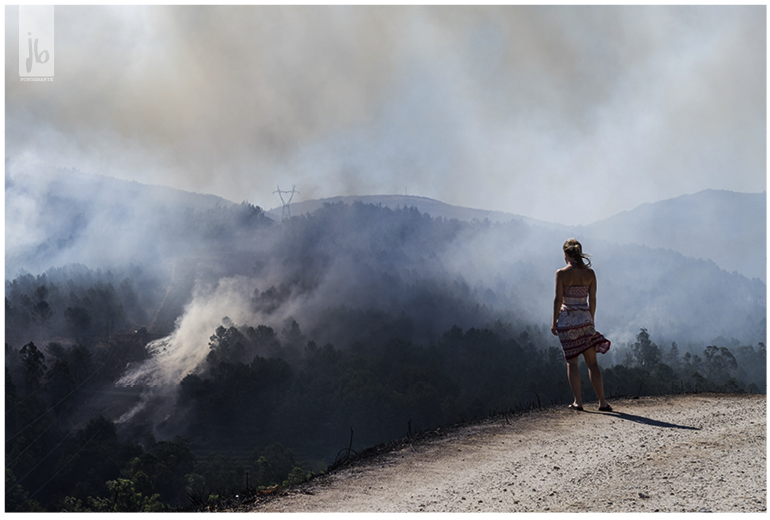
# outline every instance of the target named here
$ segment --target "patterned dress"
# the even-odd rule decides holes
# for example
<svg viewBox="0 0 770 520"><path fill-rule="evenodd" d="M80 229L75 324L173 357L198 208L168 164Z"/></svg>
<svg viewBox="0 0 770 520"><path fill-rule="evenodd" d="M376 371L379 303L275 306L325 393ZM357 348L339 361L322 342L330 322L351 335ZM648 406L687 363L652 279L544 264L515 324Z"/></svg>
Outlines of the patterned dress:
<svg viewBox="0 0 770 520"><path fill-rule="evenodd" d="M593 346L598 353L605 353L609 350L611 342L594 329L594 325L587 301L590 286L572 286L563 288L563 301L557 321L557 333L563 349L565 359L569 360L579 355Z"/></svg>

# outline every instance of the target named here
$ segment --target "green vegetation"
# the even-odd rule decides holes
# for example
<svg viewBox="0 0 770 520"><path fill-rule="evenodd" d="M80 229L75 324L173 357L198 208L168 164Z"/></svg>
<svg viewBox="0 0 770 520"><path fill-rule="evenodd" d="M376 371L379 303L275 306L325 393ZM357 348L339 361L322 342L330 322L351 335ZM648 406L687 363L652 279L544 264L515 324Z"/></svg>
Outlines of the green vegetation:
<svg viewBox="0 0 770 520"><path fill-rule="evenodd" d="M148 432L139 444L120 437L117 424L105 417L109 408L80 427L68 429L92 402L98 373L110 364L109 351L94 354L80 345L67 348L52 342L42 351L30 342L17 351L6 345L6 350L6 435L6 511L168 511L193 504L204 505L245 490L299 482L334 461L335 452L346 446L351 427L355 433L354 446L357 450L420 431L523 408L570 401L561 351L534 329L515 332L500 322L488 329L449 329L436 344L420 345L394 337L378 348L357 343L344 350L308 341L298 358L269 327L220 327L211 338L206 371L186 376L179 385L177 410L184 415L183 436L157 442ZM643 328L626 350L629 363L604 368L605 386L610 396L708 391L737 392L764 392L765 345L730 348L709 346L699 355L679 354L676 343L667 349L658 347ZM256 355L246 362L251 352L273 350L275 357ZM246 448L247 457L233 457L227 451ZM585 396L593 395L586 378ZM297 359L292 365L280 356Z"/></svg>
<svg viewBox="0 0 770 520"><path fill-rule="evenodd" d="M157 258L173 252L167 264L94 269L78 265L53 268L37 276L25 272L6 282L5 410L7 511L172 511L192 505L202 508L238 493L300 481L327 468L351 445L354 452L422 431L504 412L572 401L561 349L546 327L533 325L549 315L553 273L537 240L560 243L521 224L464 223L431 218L412 209L394 210L359 204L326 206L316 213L274 225L250 205L171 217L159 238L195 236L196 243L158 242ZM623 323L639 309L651 309L652 331L667 317L666 344L657 345L644 328L628 346L616 342L602 364L608 397L683 392L766 392L766 348L734 340L696 341L682 323L703 325L712 314L710 300L698 297L702 279L721 280L718 290L743 322L723 315L715 330L764 336L764 284L723 277L714 266L670 254L664 267L644 266L666 274L665 286L682 285L673 292L635 284L614 294L627 300L600 303L608 323ZM214 283L224 278L236 279L242 292L233 315L251 317L238 324L226 317L200 340L209 350L194 369L186 368L181 381L169 387L124 387L115 384L130 368L164 360L147 348L152 341L168 335L188 304L195 303L194 282ZM618 252L616 269L625 273L638 251ZM592 396L589 378L583 374L584 396ZM499 263L481 263L500 248ZM682 307L693 313L693 320L674 313Z"/></svg>

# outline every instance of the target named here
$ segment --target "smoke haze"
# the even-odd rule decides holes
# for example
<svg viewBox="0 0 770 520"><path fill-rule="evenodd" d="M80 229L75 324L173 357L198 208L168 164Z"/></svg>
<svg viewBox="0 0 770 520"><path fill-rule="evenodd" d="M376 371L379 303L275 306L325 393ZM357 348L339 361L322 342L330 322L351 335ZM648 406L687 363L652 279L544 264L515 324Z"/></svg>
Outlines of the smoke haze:
<svg viewBox="0 0 770 520"><path fill-rule="evenodd" d="M555 271L564 265L561 246L572 235L582 241L598 275L596 328L613 342L601 362L608 397L702 391L766 392L766 6L617 7L613 6L55 6L55 76L51 82L19 81L19 6L6 6L5 291L6 507L10 510L156 510L214 503L240 491L297 482L328 467L338 457L398 438L498 413L572 401L559 340L551 332ZM283 219L277 191L293 189L297 213ZM374 203L328 203L331 197L370 195Z"/></svg>
<svg viewBox="0 0 770 520"><path fill-rule="evenodd" d="M464 206L506 211L564 224L585 224L639 205L709 188L759 192L765 190L766 34L764 6L592 7L507 6L487 7L356 7L57 6L55 13L57 68L53 83L17 82L18 39L17 6L6 9L6 154L12 158L213 194L238 202L245 200L267 209L278 204L275 187L296 185L303 200L349 194L410 193Z"/></svg>

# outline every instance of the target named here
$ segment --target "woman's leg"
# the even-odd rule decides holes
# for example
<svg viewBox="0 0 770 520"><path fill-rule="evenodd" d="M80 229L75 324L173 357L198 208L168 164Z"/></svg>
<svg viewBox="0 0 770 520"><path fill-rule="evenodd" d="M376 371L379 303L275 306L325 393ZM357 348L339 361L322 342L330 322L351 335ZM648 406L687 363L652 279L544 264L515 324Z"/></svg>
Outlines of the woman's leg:
<svg viewBox="0 0 770 520"><path fill-rule="evenodd" d="M574 398L574 405L582 407L581 388L580 376L578 363L579 357L577 356L567 361L567 372L570 385Z"/></svg>
<svg viewBox="0 0 770 520"><path fill-rule="evenodd" d="M603 387L603 382L601 373L596 356L596 352L594 348L590 348L582 353L587 366L591 383L599 400L600 407L604 407L608 405L605 399Z"/></svg>

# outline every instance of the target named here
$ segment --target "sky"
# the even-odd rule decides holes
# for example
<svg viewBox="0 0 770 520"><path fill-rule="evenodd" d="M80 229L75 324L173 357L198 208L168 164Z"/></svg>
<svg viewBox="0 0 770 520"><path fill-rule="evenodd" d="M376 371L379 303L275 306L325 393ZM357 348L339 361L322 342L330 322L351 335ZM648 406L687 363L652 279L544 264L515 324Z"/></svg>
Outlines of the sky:
<svg viewBox="0 0 770 520"><path fill-rule="evenodd" d="M20 82L18 6L5 7L6 165L25 171L53 166L220 196L235 202L247 201L268 210L281 205L276 189L296 190L295 201L346 195L404 194L428 197L459 206L508 212L562 224L587 224L644 204L712 188L756 193L766 190L766 6L488 6L484 7L364 6L55 6L55 74L52 82Z"/></svg>

